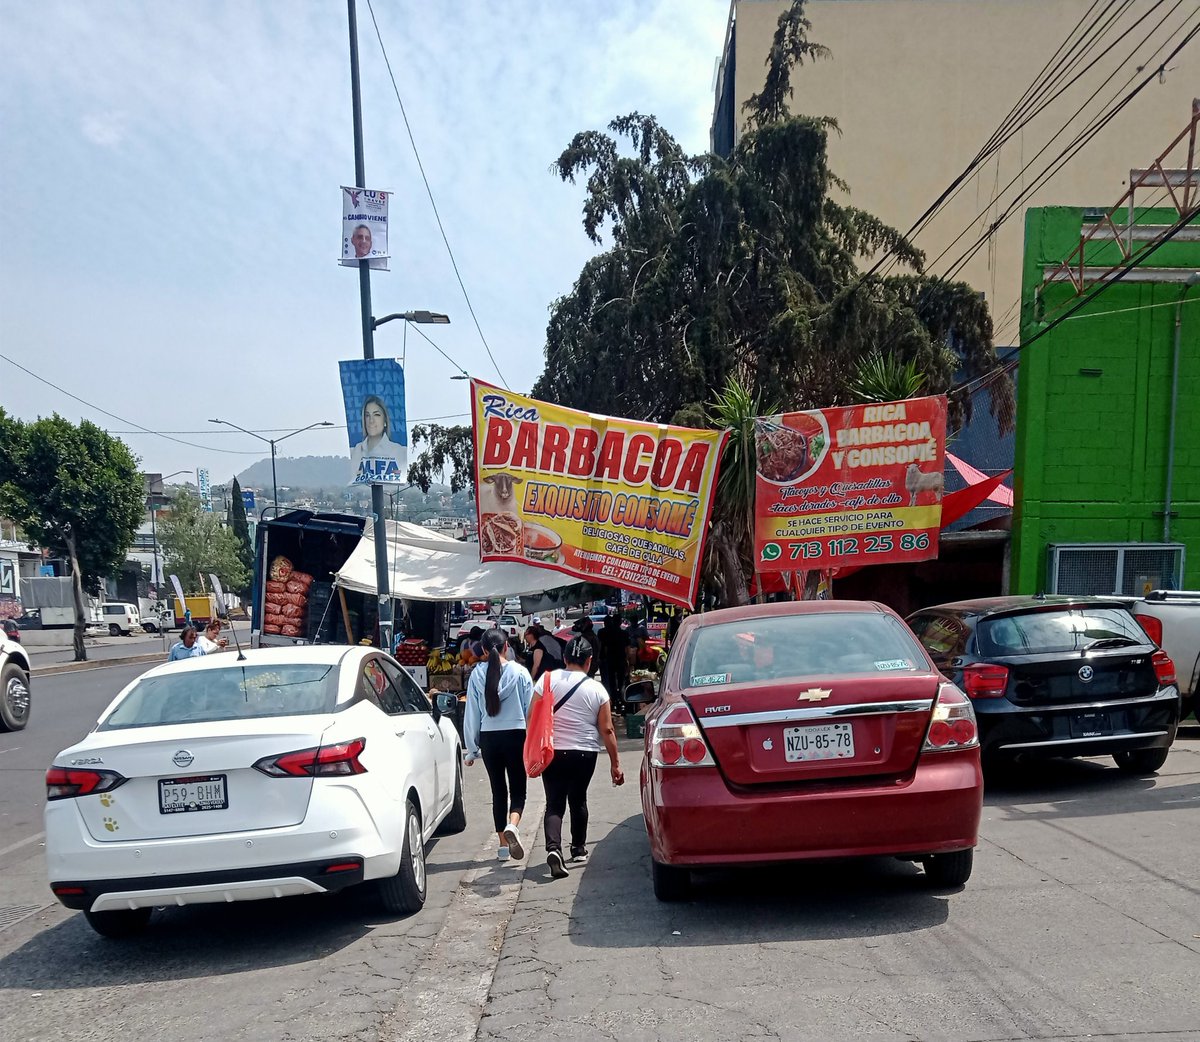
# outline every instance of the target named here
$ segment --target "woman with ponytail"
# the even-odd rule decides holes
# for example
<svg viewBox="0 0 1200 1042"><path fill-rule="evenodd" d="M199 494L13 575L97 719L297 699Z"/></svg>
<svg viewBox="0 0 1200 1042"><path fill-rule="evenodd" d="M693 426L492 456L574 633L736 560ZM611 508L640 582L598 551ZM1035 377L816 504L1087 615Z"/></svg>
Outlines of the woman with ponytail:
<svg viewBox="0 0 1200 1042"><path fill-rule="evenodd" d="M507 634L494 628L484 632L480 650L483 660L472 670L468 684L464 726L466 765L471 766L481 755L490 780L494 824L499 844L497 854L498 860L521 859L524 855L518 828L525 804L527 780L523 758L527 717L533 693L532 677L523 666L506 658Z"/></svg>

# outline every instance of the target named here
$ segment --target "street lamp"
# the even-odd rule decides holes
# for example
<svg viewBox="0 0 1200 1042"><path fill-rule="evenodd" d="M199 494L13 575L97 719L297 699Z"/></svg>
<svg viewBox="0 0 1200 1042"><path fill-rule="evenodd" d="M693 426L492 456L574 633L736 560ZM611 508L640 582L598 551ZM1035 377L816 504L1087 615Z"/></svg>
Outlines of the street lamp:
<svg viewBox="0 0 1200 1042"><path fill-rule="evenodd" d="M378 319L372 317L371 322L372 331L385 323L398 319L419 324L449 324L450 320L447 315L423 310L417 310L390 314Z"/></svg>
<svg viewBox="0 0 1200 1042"><path fill-rule="evenodd" d="M272 481L273 485L273 501L276 516L278 516L278 500L276 470L276 445L280 442L297 434L319 427L334 427L333 423L329 421L320 421L296 430L277 438L267 438L253 431L248 430L228 421L220 419L209 419L210 423L229 426L269 444L271 451Z"/></svg>

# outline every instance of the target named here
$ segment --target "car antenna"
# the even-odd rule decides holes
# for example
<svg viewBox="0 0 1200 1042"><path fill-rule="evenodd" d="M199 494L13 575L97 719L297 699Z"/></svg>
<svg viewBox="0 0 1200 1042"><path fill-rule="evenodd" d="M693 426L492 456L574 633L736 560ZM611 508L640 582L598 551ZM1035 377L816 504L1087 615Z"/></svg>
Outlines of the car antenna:
<svg viewBox="0 0 1200 1042"><path fill-rule="evenodd" d="M233 634L238 654L237 661L242 662L246 660L236 633L236 628L229 616L228 608L220 581L214 573L209 574L218 603L218 616L228 622L230 630Z"/></svg>

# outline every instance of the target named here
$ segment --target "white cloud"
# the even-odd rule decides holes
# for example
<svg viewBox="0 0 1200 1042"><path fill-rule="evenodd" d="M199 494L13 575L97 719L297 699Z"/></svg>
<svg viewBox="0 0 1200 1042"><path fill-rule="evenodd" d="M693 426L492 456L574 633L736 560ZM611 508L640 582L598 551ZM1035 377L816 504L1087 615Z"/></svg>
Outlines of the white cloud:
<svg viewBox="0 0 1200 1042"><path fill-rule="evenodd" d="M125 140L128 120L126 114L120 111L110 111L103 113L91 113L84 116L81 123L81 130L84 137L97 146L108 148L115 148Z"/></svg>

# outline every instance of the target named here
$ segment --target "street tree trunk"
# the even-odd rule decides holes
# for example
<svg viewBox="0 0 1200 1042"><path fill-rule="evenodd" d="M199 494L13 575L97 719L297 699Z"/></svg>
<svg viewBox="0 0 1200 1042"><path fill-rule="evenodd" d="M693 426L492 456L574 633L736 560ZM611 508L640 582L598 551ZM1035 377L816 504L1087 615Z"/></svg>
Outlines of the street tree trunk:
<svg viewBox="0 0 1200 1042"><path fill-rule="evenodd" d="M75 612L75 620L73 636L74 661L86 661L87 657L84 636L87 624L81 573L76 551L74 532L68 532L65 540L68 550L72 573L72 588Z"/></svg>

